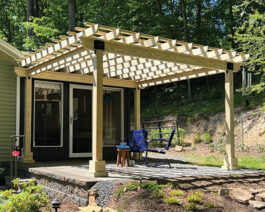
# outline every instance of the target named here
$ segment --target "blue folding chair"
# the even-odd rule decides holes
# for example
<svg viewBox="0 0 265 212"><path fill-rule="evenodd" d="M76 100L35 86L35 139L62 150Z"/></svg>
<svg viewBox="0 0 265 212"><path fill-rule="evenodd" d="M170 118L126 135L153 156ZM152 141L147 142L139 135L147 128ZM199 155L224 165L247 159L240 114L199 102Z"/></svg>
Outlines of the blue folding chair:
<svg viewBox="0 0 265 212"><path fill-rule="evenodd" d="M165 161L158 163L149 164L147 159L148 153L148 152L152 152L161 154L165 154L166 152L164 151L169 150L170 147L175 133L175 128L173 128L168 139L162 138L156 138L151 140L147 145L144 151L145 151L145 165L148 166L157 166L165 164L168 164L171 169L171 165L169 160L167 159L165 159ZM152 149L148 148L148 145L152 142L158 142L162 143L165 142L167 143L165 147L160 149Z"/></svg>
<svg viewBox="0 0 265 212"><path fill-rule="evenodd" d="M135 152L139 154L139 160L140 162L140 157L141 153L142 153L146 150L147 146L147 142L148 132L145 130L132 130L129 135L129 140L130 152Z"/></svg>

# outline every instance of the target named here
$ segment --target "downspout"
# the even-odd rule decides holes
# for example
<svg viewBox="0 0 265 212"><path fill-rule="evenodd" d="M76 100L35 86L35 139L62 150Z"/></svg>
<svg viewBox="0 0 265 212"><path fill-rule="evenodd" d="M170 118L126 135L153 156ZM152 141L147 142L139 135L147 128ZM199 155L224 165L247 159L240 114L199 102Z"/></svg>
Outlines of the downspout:
<svg viewBox="0 0 265 212"><path fill-rule="evenodd" d="M16 91L16 135L19 135L20 133L20 76L17 76Z"/></svg>

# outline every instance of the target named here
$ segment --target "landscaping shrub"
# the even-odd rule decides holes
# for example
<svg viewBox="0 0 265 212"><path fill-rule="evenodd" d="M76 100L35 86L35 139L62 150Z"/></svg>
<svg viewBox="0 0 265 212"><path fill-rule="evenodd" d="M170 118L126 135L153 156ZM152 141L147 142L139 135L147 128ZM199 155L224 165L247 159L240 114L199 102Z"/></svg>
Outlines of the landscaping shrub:
<svg viewBox="0 0 265 212"><path fill-rule="evenodd" d="M200 132L198 132L195 137L193 142L195 143L193 144L197 144L201 142L202 142L202 136Z"/></svg>
<svg viewBox="0 0 265 212"><path fill-rule="evenodd" d="M209 144L209 148L213 151L218 151L222 153L223 154L225 154L225 148L226 140L225 138L221 138L217 140L216 140L213 142Z"/></svg>
<svg viewBox="0 0 265 212"><path fill-rule="evenodd" d="M138 189L139 185L139 183L137 182L133 182L129 184L128 183L126 187L128 191L136 191Z"/></svg>
<svg viewBox="0 0 265 212"><path fill-rule="evenodd" d="M183 191L179 190L172 190L169 195L169 196L173 196L171 197L176 196L182 196L183 195Z"/></svg>
<svg viewBox="0 0 265 212"><path fill-rule="evenodd" d="M165 200L165 204L166 203L170 205L178 205L179 203L179 199L177 197L173 196L169 197L168 196Z"/></svg>
<svg viewBox="0 0 265 212"><path fill-rule="evenodd" d="M212 135L208 132L203 135L203 139L205 143L208 143L212 142Z"/></svg>
<svg viewBox="0 0 265 212"><path fill-rule="evenodd" d="M202 204L202 193L200 192L194 192L190 194L189 194L186 199L189 203Z"/></svg>
<svg viewBox="0 0 265 212"><path fill-rule="evenodd" d="M162 189L163 188L162 185L160 185L155 182L144 182L146 183L140 184L140 185L142 189L145 189L151 192L150 197L152 198L157 198L155 199L162 198L164 197L164 193Z"/></svg>
<svg viewBox="0 0 265 212"><path fill-rule="evenodd" d="M48 196L43 190L42 186L38 185L35 185L35 181L31 180L27 182L19 182L19 179L15 179L13 182L14 188L14 190L12 189L0 192L0 212L31 212L50 211L50 206ZM39 209L42 208L42 210Z"/></svg>
<svg viewBox="0 0 265 212"><path fill-rule="evenodd" d="M186 205L185 208L186 211L196 211L197 209L197 205L194 203L190 203Z"/></svg>

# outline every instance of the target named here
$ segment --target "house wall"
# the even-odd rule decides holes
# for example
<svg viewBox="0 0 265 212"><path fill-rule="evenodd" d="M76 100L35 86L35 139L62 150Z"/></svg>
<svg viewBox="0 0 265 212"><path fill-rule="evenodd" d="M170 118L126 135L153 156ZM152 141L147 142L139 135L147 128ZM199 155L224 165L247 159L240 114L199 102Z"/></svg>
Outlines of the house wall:
<svg viewBox="0 0 265 212"><path fill-rule="evenodd" d="M14 71L15 62L13 58L2 52L0 47L0 162L4 162L9 160L10 154L10 146L9 142L10 140L10 136L16 134L16 79L16 75Z"/></svg>
<svg viewBox="0 0 265 212"><path fill-rule="evenodd" d="M70 84L77 84L75 83L63 82L63 147L34 147L32 146L33 156L36 161L46 161L65 160L69 159L69 88ZM130 127L130 109L131 103L130 105L132 89L124 88L124 138L128 138ZM22 99L26 98L25 97L25 85L23 77L21 80L21 94L20 100L21 98L20 128L20 132L23 133L24 129L24 113L21 111L24 111L25 103ZM116 147L103 147L103 160L112 160L116 158ZM33 92L32 97L34 97L34 79L33 82ZM32 110L34 113L34 104L32 104ZM33 123L32 124L32 133L33 131ZM33 117L31 121L33 122ZM80 84L83 85L85 84ZM33 141L33 136L32 140Z"/></svg>

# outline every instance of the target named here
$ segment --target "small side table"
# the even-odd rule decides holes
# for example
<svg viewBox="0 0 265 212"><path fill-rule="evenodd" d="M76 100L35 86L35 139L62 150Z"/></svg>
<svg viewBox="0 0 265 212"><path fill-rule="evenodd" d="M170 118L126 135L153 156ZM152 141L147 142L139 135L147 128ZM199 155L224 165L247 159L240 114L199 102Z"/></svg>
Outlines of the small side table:
<svg viewBox="0 0 265 212"><path fill-rule="evenodd" d="M121 163L121 166L125 166L125 162L127 159L127 166L129 166L130 162L129 155L130 151L130 147L129 146L119 145L117 147L116 145L117 151L117 159L116 164L118 167Z"/></svg>

